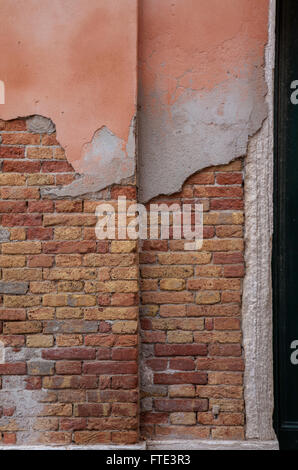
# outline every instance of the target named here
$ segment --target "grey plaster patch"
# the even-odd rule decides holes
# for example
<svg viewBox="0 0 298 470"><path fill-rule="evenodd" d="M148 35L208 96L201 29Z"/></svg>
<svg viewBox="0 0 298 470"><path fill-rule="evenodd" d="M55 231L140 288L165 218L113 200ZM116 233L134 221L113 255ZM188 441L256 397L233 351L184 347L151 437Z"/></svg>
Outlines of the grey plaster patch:
<svg viewBox="0 0 298 470"><path fill-rule="evenodd" d="M43 134L48 133L46 134L51 134L55 132L56 129L54 124L51 119L39 115L35 115L27 118L26 122L27 128L27 130L33 133Z"/></svg>
<svg viewBox="0 0 298 470"><path fill-rule="evenodd" d="M28 425L30 427L31 420L22 416L20 417L16 417L15 415L12 417L4 417L0 418L0 432L3 431L23 431L27 429L28 429ZM12 402L11 405L13 405Z"/></svg>
<svg viewBox="0 0 298 470"><path fill-rule="evenodd" d="M2 381L2 388L0 391L0 402L2 407L9 408L15 408L12 416L3 416L0 420L0 432L5 431L18 432L18 446L12 447L17 449L23 445L28 445L37 443L40 439L40 433L31 432L33 431L37 416L42 416L44 405L43 401L48 403L52 401L49 396L49 392L45 390L26 390L27 378L19 376L3 376Z"/></svg>
<svg viewBox="0 0 298 470"><path fill-rule="evenodd" d="M83 157L80 163L80 172L82 176L78 178L68 185L62 187L46 188L41 189L42 197L46 198L69 197L74 197L93 192L96 192L113 184L118 184L124 179L131 177L135 172L136 159L135 130L135 116L131 122L127 143L120 139L115 135L105 126L95 132L92 141L84 146L82 152Z"/></svg>
<svg viewBox="0 0 298 470"><path fill-rule="evenodd" d="M30 375L34 375L38 376L45 375L53 375L54 373L54 367L55 363L52 361L31 361L27 363L28 373Z"/></svg>
<svg viewBox="0 0 298 470"><path fill-rule="evenodd" d="M148 385L144 388L142 392L143 394L147 394L151 397L163 397L167 396L168 392L168 387L166 386L161 385L157 385L153 384L155 385Z"/></svg>
<svg viewBox="0 0 298 470"><path fill-rule="evenodd" d="M38 401L38 396L43 392L39 391L25 390L26 383L23 378L23 385L21 390L19 380L16 380L15 387L11 387L0 391L0 400L1 406L15 408L13 415L8 417L2 417L0 420L0 431L26 431L32 428L35 417L38 416L41 411L43 406ZM18 442L21 444L30 443L30 436L26 439L22 439L22 433L18 433ZM13 378L11 378L11 386L13 383Z"/></svg>
<svg viewBox="0 0 298 470"><path fill-rule="evenodd" d="M26 294L28 290L29 286L29 282L16 282L0 281L0 293L3 294Z"/></svg>
<svg viewBox="0 0 298 470"><path fill-rule="evenodd" d="M152 345L146 344L141 340L140 341L141 346L140 349L139 371L140 379L140 396L141 394L140 406L142 411L152 411L153 407L153 397L157 397L166 396L168 392L167 386L159 385L154 384L154 375L153 371L147 364L147 358L154 356L154 350Z"/></svg>
<svg viewBox="0 0 298 470"><path fill-rule="evenodd" d="M0 390L0 397L4 390L13 390L15 391L20 390L20 391L24 390L25 386L24 377L20 376L3 376L2 379L2 393ZM10 394L11 393L5 392L4 391L4 396L9 396Z"/></svg>
<svg viewBox="0 0 298 470"><path fill-rule="evenodd" d="M3 229L5 228L0 227L0 242L10 241L8 240L10 240L10 231L7 229Z"/></svg>
<svg viewBox="0 0 298 470"><path fill-rule="evenodd" d="M71 183L67 185L61 187L51 188L41 188L40 192L43 198L53 199L57 198L74 197L98 191L101 183L101 179L98 179L96 176L82 175Z"/></svg>
<svg viewBox="0 0 298 470"><path fill-rule="evenodd" d="M144 412L152 411L153 407L153 402L152 398L148 397L141 399L140 404L141 411Z"/></svg>
<svg viewBox="0 0 298 470"><path fill-rule="evenodd" d="M202 168L214 165L225 164L238 157L245 155L247 150L248 138L257 132L267 114L267 107L265 102L266 88L263 65L259 63L251 75L243 73L242 77L229 79L217 86L212 91L185 89L176 102L169 109L163 105L161 97L156 93L153 101L152 110L148 102L140 113L139 122L139 195L141 201L146 201L160 194L170 194L180 190L184 182L188 177ZM140 99L142 105L142 93Z"/></svg>
<svg viewBox="0 0 298 470"><path fill-rule="evenodd" d="M87 333L96 332L98 328L98 325L96 321L72 320L71 324L67 321L58 321L54 320L52 321L47 321L44 329L44 333Z"/></svg>
<svg viewBox="0 0 298 470"><path fill-rule="evenodd" d="M144 343L142 345L142 356L145 358L149 357L153 357L154 355L154 350L153 345L148 344Z"/></svg>
<svg viewBox="0 0 298 470"><path fill-rule="evenodd" d="M245 356L244 389L246 416L246 439L271 440L275 439L272 420L273 408L273 335L272 312L271 273L271 241L273 229L273 91L273 78L275 47L275 0L270 0L269 29L269 39L266 49L266 65L265 69L268 88L267 98L269 114L259 133L251 139L245 164L245 251L246 273L244 280L242 310L243 343Z"/></svg>
<svg viewBox="0 0 298 470"><path fill-rule="evenodd" d="M40 359L41 355L41 348L28 348L24 347L17 350L16 349L11 347L7 347L5 350L6 362L25 362L36 359Z"/></svg>

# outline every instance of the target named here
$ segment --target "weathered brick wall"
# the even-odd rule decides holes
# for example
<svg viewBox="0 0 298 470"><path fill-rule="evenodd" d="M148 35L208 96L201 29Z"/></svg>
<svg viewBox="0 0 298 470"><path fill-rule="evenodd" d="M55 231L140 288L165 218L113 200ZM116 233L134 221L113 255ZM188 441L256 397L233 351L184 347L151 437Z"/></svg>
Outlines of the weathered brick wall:
<svg viewBox="0 0 298 470"><path fill-rule="evenodd" d="M144 241L140 257L142 301L141 316L142 340L142 401L142 413L141 417L142 433L147 438L174 438L191 439L195 438L234 439L244 439L243 360L241 341L241 320L240 315L242 278L244 273L243 250L243 172L241 160L237 160L228 165L209 168L190 177L179 194L155 199L156 203L202 203L204 207L204 241L202 250L195 252L184 251L184 240L170 240ZM212 412L217 411L213 406L219 406L219 415L215 418Z"/></svg>
<svg viewBox="0 0 298 470"><path fill-rule="evenodd" d="M204 207L204 242L202 250L195 252L184 251L184 240L148 240L143 242L140 255L141 277L139 281L137 243L133 241L100 241L95 238L95 209L99 202L106 201L115 205L118 195L124 195L134 203L136 196L135 181L79 198L50 199L43 188L65 185L77 177L53 134L34 134L27 131L25 119L0 123L1 144L0 148L1 274L0 340L5 344L5 363L0 364L0 435L2 443L61 444L133 443L139 440L138 371L140 367L142 380L142 404L141 423L142 435L147 438L196 438L239 439L244 437L243 368L240 315L243 262L243 178L242 160L238 160L226 166L209 168L194 175L185 183L182 192L171 197L159 198L153 202L202 202ZM138 337L139 289L143 293L140 312L142 331L142 361L138 366ZM219 411L218 417L213 416L213 411Z"/></svg>
<svg viewBox="0 0 298 470"><path fill-rule="evenodd" d="M2 141L0 148L1 170L0 178L1 246L0 264L1 274L0 340L5 346L5 363L0 364L0 442L7 444L62 444L133 443L138 441L138 335L138 264L135 241L97 241L95 235L95 209L100 201L116 199L121 194L134 201L136 196L134 180L126 186L115 186L105 191L80 198L48 199L42 188L68 184L77 177L53 134L34 134L27 131L25 119L0 123L0 134Z"/></svg>

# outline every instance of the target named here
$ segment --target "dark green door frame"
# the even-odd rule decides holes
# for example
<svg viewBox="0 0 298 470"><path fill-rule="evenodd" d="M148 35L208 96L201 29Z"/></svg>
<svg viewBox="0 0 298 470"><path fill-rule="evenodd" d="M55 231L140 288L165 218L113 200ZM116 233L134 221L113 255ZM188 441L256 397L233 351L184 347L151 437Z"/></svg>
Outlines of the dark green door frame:
<svg viewBox="0 0 298 470"><path fill-rule="evenodd" d="M298 0L277 0L276 63L275 88L275 127L274 131L275 139L274 237L273 244L273 294L274 316L274 360L275 396L274 426L278 437L281 449L298 449L298 362L298 319Z"/></svg>

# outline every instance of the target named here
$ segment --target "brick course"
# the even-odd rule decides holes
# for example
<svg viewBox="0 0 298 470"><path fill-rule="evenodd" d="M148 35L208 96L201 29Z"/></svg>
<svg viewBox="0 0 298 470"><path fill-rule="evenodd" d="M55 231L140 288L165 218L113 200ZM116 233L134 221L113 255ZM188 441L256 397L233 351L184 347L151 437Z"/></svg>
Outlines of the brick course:
<svg viewBox="0 0 298 470"><path fill-rule="evenodd" d="M5 444L24 443L29 430L29 443L64 445L69 444L134 443L139 440L139 417L142 436L146 438L240 439L244 437L243 370L240 308L244 269L243 248L243 181L242 160L237 160L228 165L209 168L191 176L185 183L181 192L169 197L155 198L154 203L202 202L204 209L204 242L202 250L195 252L184 251L184 240L144 240L138 254L138 244L130 240L100 241L95 238L96 205L103 200L116 205L116 197L124 195L135 203L136 191L134 179L129 183L112 187L88 198L47 199L41 189L70 183L76 177L54 135L29 134L26 129L26 121L21 120L1 122L0 218L2 227L8 231L10 237L1 243L0 324L1 340L6 347L6 364L0 364L0 437ZM138 365L138 316L141 320L142 364ZM138 369L141 373L141 414L138 407ZM22 403L24 390L31 401L28 409ZM220 414L214 417L214 406L219 406Z"/></svg>
<svg viewBox="0 0 298 470"><path fill-rule="evenodd" d="M188 439L244 439L243 362L241 343L240 308L241 304L242 278L244 274L243 244L243 181L242 162L240 158L228 165L208 168L193 175L186 181L180 193L171 196L155 198L153 203L202 203L204 208L204 240L202 250L198 252L184 251L184 240L143 241L140 254L141 292L142 375L141 394L141 432L144 438L157 439L175 438ZM215 404L219 406L220 412L217 418L213 414Z"/></svg>

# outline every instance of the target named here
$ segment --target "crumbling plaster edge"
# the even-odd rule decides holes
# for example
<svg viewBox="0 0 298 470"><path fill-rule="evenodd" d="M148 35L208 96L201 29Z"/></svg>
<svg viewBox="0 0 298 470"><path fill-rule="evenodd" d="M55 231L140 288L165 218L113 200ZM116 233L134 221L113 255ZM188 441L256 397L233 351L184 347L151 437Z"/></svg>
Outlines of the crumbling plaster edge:
<svg viewBox="0 0 298 470"><path fill-rule="evenodd" d="M244 392L246 415L246 439L256 439L262 441L277 441L273 428L273 409L274 405L273 390L273 329L272 306L271 266L272 246L273 218L273 106L274 84L275 38L275 22L276 0L270 0L269 7L268 34L268 41L265 53L265 76L268 88L268 93L266 98L268 106L268 116L259 132L249 142L247 156L245 160L245 254L246 272L243 288L242 315L243 344L245 361L244 380Z"/></svg>

